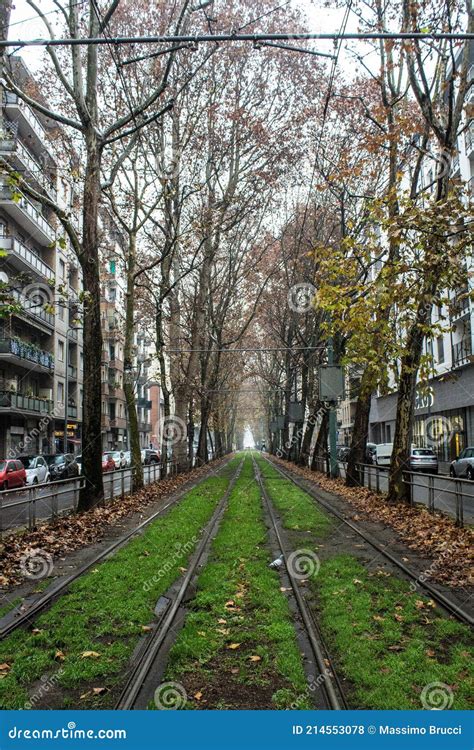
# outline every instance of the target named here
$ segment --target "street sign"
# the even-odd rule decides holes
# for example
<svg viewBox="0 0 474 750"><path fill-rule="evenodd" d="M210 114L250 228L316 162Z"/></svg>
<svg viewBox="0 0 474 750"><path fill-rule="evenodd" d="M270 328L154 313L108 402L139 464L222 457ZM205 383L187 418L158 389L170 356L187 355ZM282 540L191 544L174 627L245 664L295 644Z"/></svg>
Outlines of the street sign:
<svg viewBox="0 0 474 750"><path fill-rule="evenodd" d="M289 407L288 418L290 422L294 422L296 423L305 421L304 420L303 407L302 403L298 402L290 402Z"/></svg>
<svg viewBox="0 0 474 750"><path fill-rule="evenodd" d="M321 401L336 401L344 396L344 371L341 366L333 365L325 365L319 367L319 396Z"/></svg>

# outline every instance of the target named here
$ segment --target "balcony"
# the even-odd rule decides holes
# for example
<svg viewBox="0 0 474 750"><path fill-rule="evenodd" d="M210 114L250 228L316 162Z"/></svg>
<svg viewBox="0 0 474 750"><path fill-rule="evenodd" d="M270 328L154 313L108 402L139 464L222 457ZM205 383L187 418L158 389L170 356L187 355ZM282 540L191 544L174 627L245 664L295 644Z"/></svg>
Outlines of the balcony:
<svg viewBox="0 0 474 750"><path fill-rule="evenodd" d="M52 414L54 405L53 401L10 391L0 391L0 409L10 409L16 411L22 411L37 414Z"/></svg>
<svg viewBox="0 0 474 750"><path fill-rule="evenodd" d="M33 321L41 326L45 325L50 329L54 329L55 316L42 307L41 304L36 304L30 299L24 297L18 290L11 290L10 294L14 299L22 308L21 312L15 313L15 315L28 318L30 322ZM50 333L49 329L47 332Z"/></svg>
<svg viewBox="0 0 474 750"><path fill-rule="evenodd" d="M68 378L71 380L77 380L78 372L77 367L74 366L69 364L68 367Z"/></svg>
<svg viewBox="0 0 474 750"><path fill-rule="evenodd" d="M43 216L40 212L28 199L21 191L12 188L3 181L0 181L0 200L5 211L35 240L44 246L48 246L55 241L55 230ZM14 195L19 197L14 199Z"/></svg>
<svg viewBox="0 0 474 750"><path fill-rule="evenodd" d="M102 414L101 417L101 428L106 430L110 429L110 419L108 415Z"/></svg>
<svg viewBox="0 0 474 750"><path fill-rule="evenodd" d="M466 154L469 158L474 155L474 120L471 120L469 123L467 128L464 134L465 146Z"/></svg>
<svg viewBox="0 0 474 750"><path fill-rule="evenodd" d="M152 401L142 397L140 397L136 399L136 404L138 408L144 408L150 410L152 407Z"/></svg>
<svg viewBox="0 0 474 750"><path fill-rule="evenodd" d="M111 369L115 369L121 371L123 371L123 361L118 359L114 357L110 359L109 364L109 368Z"/></svg>
<svg viewBox="0 0 474 750"><path fill-rule="evenodd" d="M472 346L470 340L463 340L453 345L452 350L452 357L453 367L458 367L467 364L471 362L472 352Z"/></svg>
<svg viewBox="0 0 474 750"><path fill-rule="evenodd" d="M56 187L45 171L45 167L39 163L18 138L12 137L0 139L0 152L2 156L7 157L12 166L18 171L25 175L27 182L31 181L36 189L43 190L54 200L56 200L57 194Z"/></svg>
<svg viewBox="0 0 474 750"><path fill-rule="evenodd" d="M138 421L138 428L139 432L143 432L146 433L151 432L151 423Z"/></svg>
<svg viewBox="0 0 474 750"><path fill-rule="evenodd" d="M51 372L54 370L54 357L51 353L41 350L29 342L24 341L20 339L6 338L8 339L0 339L0 359L8 358L13 362L29 369L34 369L43 368Z"/></svg>
<svg viewBox="0 0 474 750"><path fill-rule="evenodd" d="M54 270L44 262L37 253L27 247L19 240L13 237L0 237L0 249L8 251L8 259L10 263L20 271L24 271L33 272L36 276L47 279L49 281L53 281L55 277Z"/></svg>
<svg viewBox="0 0 474 750"><path fill-rule="evenodd" d="M468 289L465 289L456 294L452 300L450 313L451 321L454 322L459 320L470 315L470 310L471 306Z"/></svg>
<svg viewBox="0 0 474 750"><path fill-rule="evenodd" d="M126 429L127 427L127 421L125 418L121 417L110 418L110 427L113 429Z"/></svg>
<svg viewBox="0 0 474 750"><path fill-rule="evenodd" d="M3 103L7 114L13 121L19 133L28 139L37 153L46 153L53 163L53 157L47 145L47 137L46 132L41 122L29 105L27 104L14 93L8 91L3 93Z"/></svg>

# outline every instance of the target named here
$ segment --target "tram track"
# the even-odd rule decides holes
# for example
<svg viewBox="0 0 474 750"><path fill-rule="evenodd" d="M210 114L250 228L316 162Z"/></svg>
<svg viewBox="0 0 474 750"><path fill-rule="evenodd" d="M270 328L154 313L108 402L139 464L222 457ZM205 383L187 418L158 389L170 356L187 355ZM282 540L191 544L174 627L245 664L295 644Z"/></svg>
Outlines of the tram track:
<svg viewBox="0 0 474 750"><path fill-rule="evenodd" d="M282 468L264 455L264 460L271 466L285 479L290 481L314 500L322 507L353 531L375 550L397 568L427 594L445 611L462 623L472 626L474 622L474 618L465 610L457 604L448 596L426 581L423 577L381 546L371 535L359 528L359 526L346 518L325 500L320 497L316 490L308 487L304 481L296 477L288 470Z"/></svg>
<svg viewBox="0 0 474 750"><path fill-rule="evenodd" d="M36 618L47 609L60 597L67 592L70 586L98 564L103 561L123 547L135 537L140 534L153 522L171 508L178 504L192 489L207 479L209 475L205 474L195 481L188 483L176 493L166 504L144 521L108 546L77 569L73 574L61 578L53 584L38 598L21 611L13 610L2 618L6 623L0 627L0 641L22 627L33 625ZM218 473L230 463L227 461L219 466Z"/></svg>

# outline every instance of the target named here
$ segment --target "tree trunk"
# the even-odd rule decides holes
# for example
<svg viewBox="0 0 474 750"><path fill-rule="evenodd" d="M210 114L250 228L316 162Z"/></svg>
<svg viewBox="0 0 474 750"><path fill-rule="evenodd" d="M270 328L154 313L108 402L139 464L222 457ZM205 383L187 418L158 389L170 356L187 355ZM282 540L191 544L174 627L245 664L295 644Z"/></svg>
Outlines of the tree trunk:
<svg viewBox="0 0 474 750"><path fill-rule="evenodd" d="M101 156L94 130L92 129L86 134L87 159L84 186L83 221L83 254L81 258L84 292L84 325L83 329L84 349L83 447L82 456L83 473L86 479L85 487L80 491L78 508L80 512L93 508L102 502L104 498L102 468L101 399L101 368L103 344L100 309L99 243L98 238L98 212L100 197L100 170Z"/></svg>
<svg viewBox="0 0 474 750"><path fill-rule="evenodd" d="M360 389L356 407L351 445L348 457L345 485L351 487L357 486L361 484L361 473L359 467L360 464L365 463L369 418L373 388L373 378L370 366L369 364L365 369L361 379Z"/></svg>
<svg viewBox="0 0 474 750"><path fill-rule="evenodd" d="M410 495L409 488L404 481L403 472L407 470L410 452L414 414L414 407L417 378L422 352L424 336L423 327L431 314L431 305L422 299L418 306L416 319L409 331L406 344L406 353L402 359L398 393L395 431L390 469L390 475L388 491L388 501L391 503L410 502Z"/></svg>
<svg viewBox="0 0 474 750"><path fill-rule="evenodd" d="M328 457L328 443L329 421L329 411L325 408L323 412L314 450L311 465L311 470L323 471L324 462Z"/></svg>
<svg viewBox="0 0 474 750"><path fill-rule="evenodd" d="M136 259L136 237L131 233L129 240L127 271L127 282L125 328L124 357L124 388L127 407L132 464L133 488L140 489L144 487L143 471L139 435L135 393L135 386L132 373L133 369L134 315L134 278Z"/></svg>

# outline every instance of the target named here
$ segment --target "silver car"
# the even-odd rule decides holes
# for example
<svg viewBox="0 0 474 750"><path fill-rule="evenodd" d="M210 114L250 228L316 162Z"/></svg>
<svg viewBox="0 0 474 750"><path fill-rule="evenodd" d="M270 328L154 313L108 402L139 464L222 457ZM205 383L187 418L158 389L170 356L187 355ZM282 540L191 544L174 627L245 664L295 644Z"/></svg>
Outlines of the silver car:
<svg viewBox="0 0 474 750"><path fill-rule="evenodd" d="M427 472L433 474L438 474L438 458L432 449L426 448L420 448L412 447L409 460L410 471L419 472Z"/></svg>
<svg viewBox="0 0 474 750"><path fill-rule="evenodd" d="M460 454L451 464L449 472L451 477L464 477L471 480L474 480L474 447L466 447Z"/></svg>

